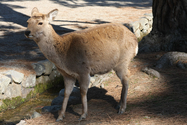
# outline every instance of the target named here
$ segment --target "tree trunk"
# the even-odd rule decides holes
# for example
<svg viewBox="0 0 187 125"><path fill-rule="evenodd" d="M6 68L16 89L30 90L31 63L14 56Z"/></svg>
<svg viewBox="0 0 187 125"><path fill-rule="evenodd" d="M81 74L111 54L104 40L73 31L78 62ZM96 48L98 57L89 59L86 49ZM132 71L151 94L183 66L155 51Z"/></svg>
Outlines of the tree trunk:
<svg viewBox="0 0 187 125"><path fill-rule="evenodd" d="M153 0L152 10L153 14L153 27L151 33L142 39L143 40L139 42L139 52L144 52L163 51L180 51L187 52L187 4L187 0Z"/></svg>

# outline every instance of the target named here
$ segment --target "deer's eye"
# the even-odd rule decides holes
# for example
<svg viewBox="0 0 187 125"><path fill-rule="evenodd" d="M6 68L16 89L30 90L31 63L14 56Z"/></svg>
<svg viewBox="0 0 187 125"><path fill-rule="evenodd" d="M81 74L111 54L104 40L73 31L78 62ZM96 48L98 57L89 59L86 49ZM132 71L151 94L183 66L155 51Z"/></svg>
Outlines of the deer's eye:
<svg viewBox="0 0 187 125"><path fill-rule="evenodd" d="M43 22L39 22L38 25L43 25Z"/></svg>

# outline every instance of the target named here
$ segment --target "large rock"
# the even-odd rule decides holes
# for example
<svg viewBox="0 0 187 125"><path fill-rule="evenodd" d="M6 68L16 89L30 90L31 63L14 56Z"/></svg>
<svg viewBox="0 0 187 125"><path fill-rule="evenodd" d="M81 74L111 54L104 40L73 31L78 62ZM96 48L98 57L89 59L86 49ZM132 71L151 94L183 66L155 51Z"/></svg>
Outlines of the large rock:
<svg viewBox="0 0 187 125"><path fill-rule="evenodd" d="M34 87L36 84L36 75L34 74L30 74L27 76L25 76L23 82L21 83L23 87L27 88L28 87Z"/></svg>
<svg viewBox="0 0 187 125"><path fill-rule="evenodd" d="M0 74L0 94L4 94L6 89L11 82L11 78L7 76Z"/></svg>
<svg viewBox="0 0 187 125"><path fill-rule="evenodd" d="M25 120L21 120L20 122L15 125L26 125L27 124Z"/></svg>
<svg viewBox="0 0 187 125"><path fill-rule="evenodd" d="M41 76L45 71L45 66L40 63L34 63L32 64L34 71L35 69L36 76Z"/></svg>
<svg viewBox="0 0 187 125"><path fill-rule="evenodd" d="M19 83L19 84L23 81L24 75L24 74L14 70L9 70L2 73L4 74L11 77L12 79L15 83Z"/></svg>
<svg viewBox="0 0 187 125"><path fill-rule="evenodd" d="M187 59L187 54L183 52L169 52L165 54L156 62L156 65L155 63L156 68L166 68L173 65L177 65L177 64L180 60L180 63L184 61L184 63Z"/></svg>
<svg viewBox="0 0 187 125"><path fill-rule="evenodd" d="M129 27L132 27L129 29L132 29L132 31L139 40L141 40L145 35L149 34L152 29L153 18L152 14L144 14L144 17L142 17L137 21L130 23Z"/></svg>
<svg viewBox="0 0 187 125"><path fill-rule="evenodd" d="M34 91L34 88L27 88L21 87L21 96L22 98L26 98L28 94L32 91Z"/></svg>
<svg viewBox="0 0 187 125"><path fill-rule="evenodd" d="M19 84L11 83L13 84L9 84L6 89L4 95L6 97L11 98L19 96L21 96L21 86Z"/></svg>
<svg viewBox="0 0 187 125"><path fill-rule="evenodd" d="M56 70L53 70L49 76L49 78L52 82L56 77L62 76L61 75L59 71L55 69Z"/></svg>
<svg viewBox="0 0 187 125"><path fill-rule="evenodd" d="M55 65L51 62L48 60L43 60L45 61L40 61L34 64L33 63L33 67L35 70L37 75L42 75L40 74L48 75L53 71L51 70L55 68Z"/></svg>
<svg viewBox="0 0 187 125"><path fill-rule="evenodd" d="M41 114L35 111L34 111L33 115L31 117L32 119L35 118L42 116Z"/></svg>
<svg viewBox="0 0 187 125"><path fill-rule="evenodd" d="M161 78L161 76L159 72L151 68L146 67L142 69L142 71L149 75L153 76L154 77Z"/></svg>

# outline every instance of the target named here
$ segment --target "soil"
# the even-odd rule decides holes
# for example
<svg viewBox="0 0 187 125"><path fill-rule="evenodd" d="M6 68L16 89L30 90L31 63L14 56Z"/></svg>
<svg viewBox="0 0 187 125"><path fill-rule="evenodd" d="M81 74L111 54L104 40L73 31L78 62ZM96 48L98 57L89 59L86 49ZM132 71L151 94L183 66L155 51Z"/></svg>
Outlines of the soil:
<svg viewBox="0 0 187 125"><path fill-rule="evenodd" d="M55 122L57 117L57 113L45 113L40 117L32 119L25 119L27 123L31 125L35 124L48 125L59 125L63 124L72 125L93 125L97 124L102 125L114 125L112 124L121 125L183 125L187 124L187 100L186 102L187 94L187 75L186 71L178 68L174 66L166 69L155 69L161 74L161 78L150 76L141 71L142 68L149 67L154 69L154 63L166 52L158 52L156 53L138 54L130 65L129 69L131 73L129 81L129 88L127 100L127 108L125 113L120 115L117 112L116 106L120 99L120 95L122 87L119 79L114 75L109 80L104 83L104 89L98 88L90 88L88 94L88 115L85 120L79 121L78 120L82 111L82 105L80 104L70 105L67 109L66 116L62 122ZM137 20L146 13L151 13L150 3L149 5L134 0L132 5L127 0L123 2L127 4L117 4L117 7L112 4L106 3L103 5L97 4L97 5L88 0L88 4L81 6L82 2L75 4L78 6L67 6L65 2L57 3L58 1L54 4L50 4L50 7L59 8L62 4L65 6L60 8L59 16L54 23L55 30L61 34L68 31L65 29L78 30L82 29L103 23L108 22L129 23ZM24 2L24 8L19 7L23 1L15 2L14 6L9 7L15 7L16 12L24 14L29 15L32 8L36 5L41 5L41 2L46 0L42 0L40 1L28 1ZM32 51L36 46L29 44L33 46L28 53L30 56L30 51L37 55L38 51ZM47 5L40 9L44 11L41 12L49 12ZM24 37L22 41L27 41ZM6 57L7 61L10 58ZM25 27L21 28L25 30ZM62 30L61 26L64 27Z"/></svg>

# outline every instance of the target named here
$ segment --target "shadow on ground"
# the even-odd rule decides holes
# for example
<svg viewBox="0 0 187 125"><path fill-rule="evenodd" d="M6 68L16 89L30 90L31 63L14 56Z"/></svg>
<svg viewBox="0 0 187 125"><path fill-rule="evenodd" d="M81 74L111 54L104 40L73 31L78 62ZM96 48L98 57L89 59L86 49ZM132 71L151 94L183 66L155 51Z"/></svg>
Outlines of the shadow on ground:
<svg viewBox="0 0 187 125"><path fill-rule="evenodd" d="M0 40L0 54L1 52L0 58L0 62L3 62L13 60L40 60L45 59L45 58L38 48L38 47L34 41L27 39L24 35L24 30L26 29L27 23L26 23L29 18L29 17L21 13L15 11L8 5L0 3L0 9L1 7L0 16L0 30L1 28L0 35L1 33ZM61 26L53 25L54 29L58 31L56 32L62 34L69 32L72 32L73 30L60 27ZM15 8L23 8L25 7L19 6L12 6Z"/></svg>
<svg viewBox="0 0 187 125"><path fill-rule="evenodd" d="M104 6L108 7L106 6L121 7L130 7L128 6L139 8L143 8L150 7L152 4L152 0L81 0L84 2L82 2L75 0L50 0L53 1L55 3L65 6L73 8L79 7L92 6Z"/></svg>
<svg viewBox="0 0 187 125"><path fill-rule="evenodd" d="M161 73L162 79L159 79L153 78L153 85L151 89L157 88L158 86L159 90L152 93L146 92L141 96L139 98L137 94L137 101L130 103L128 103L129 109L126 110L130 110L135 107L139 107L140 108L144 111L149 114L151 114L155 117L157 116L161 116L166 119L174 117L173 118L178 117L180 121L180 117L183 121L187 121L187 111L186 113L187 105L187 100L186 102L187 94L187 74L186 70L178 68L177 66L173 66L161 69L158 69L154 67L154 65L158 58L155 57L161 53L156 53L152 52L154 53L143 53L139 54L136 58L143 66L144 67L149 67L155 69ZM148 81L143 81L142 85L146 88L146 82ZM160 52L163 53L167 53L165 52ZM176 120L177 122L177 119L172 119Z"/></svg>

